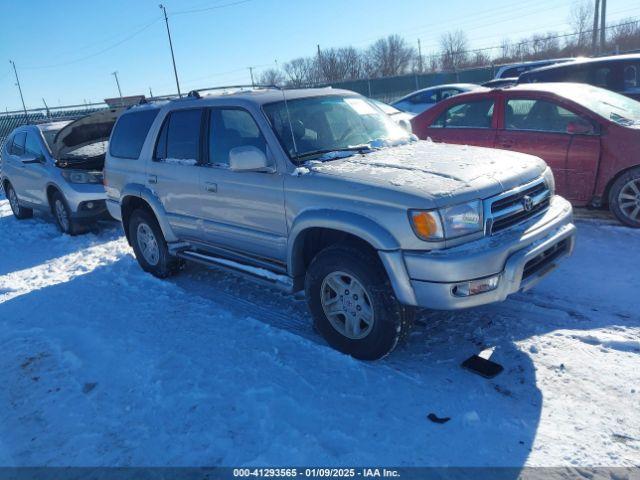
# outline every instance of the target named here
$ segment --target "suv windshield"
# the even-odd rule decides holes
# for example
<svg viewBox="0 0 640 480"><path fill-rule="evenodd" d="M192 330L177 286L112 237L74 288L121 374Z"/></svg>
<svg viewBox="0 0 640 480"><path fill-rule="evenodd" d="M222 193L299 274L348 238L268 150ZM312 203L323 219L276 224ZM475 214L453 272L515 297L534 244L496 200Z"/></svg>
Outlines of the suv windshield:
<svg viewBox="0 0 640 480"><path fill-rule="evenodd" d="M563 87L561 94L570 99L586 107L599 115L620 125L625 126L640 126L640 102L632 99L625 96L602 88L587 86L578 89L575 84L570 87Z"/></svg>
<svg viewBox="0 0 640 480"><path fill-rule="evenodd" d="M331 95L288 100L265 105L264 109L284 149L292 159L320 158L328 153L340 151L360 151L409 141L410 137L407 132L371 103L362 97Z"/></svg>

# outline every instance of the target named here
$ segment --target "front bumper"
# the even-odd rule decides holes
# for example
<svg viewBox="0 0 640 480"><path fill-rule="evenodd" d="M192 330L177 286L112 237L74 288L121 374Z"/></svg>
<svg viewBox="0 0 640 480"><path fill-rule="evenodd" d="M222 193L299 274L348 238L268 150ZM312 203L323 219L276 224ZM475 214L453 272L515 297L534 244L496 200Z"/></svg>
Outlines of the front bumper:
<svg viewBox="0 0 640 480"><path fill-rule="evenodd" d="M572 207L564 198L556 196L544 214L523 224L492 236L449 249L426 252L405 251L391 252L380 252L380 257L388 272L397 297L404 304L433 309L451 310L472 307L505 300L510 294L531 288L552 270L561 259L571 254L574 247L576 229L572 222ZM454 289L458 284L499 275L498 287L490 291L469 296L455 296Z"/></svg>

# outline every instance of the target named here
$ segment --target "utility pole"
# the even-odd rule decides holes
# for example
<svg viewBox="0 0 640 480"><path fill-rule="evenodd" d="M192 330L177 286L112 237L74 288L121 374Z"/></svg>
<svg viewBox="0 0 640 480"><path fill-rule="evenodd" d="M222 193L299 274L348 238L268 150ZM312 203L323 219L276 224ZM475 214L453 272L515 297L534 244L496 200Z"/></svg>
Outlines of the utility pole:
<svg viewBox="0 0 640 480"><path fill-rule="evenodd" d="M606 0L601 0L601 9L600 32L600 52L604 52L606 47Z"/></svg>
<svg viewBox="0 0 640 480"><path fill-rule="evenodd" d="M255 85L253 73L253 67L248 67L250 74L252 87L255 87Z"/></svg>
<svg viewBox="0 0 640 480"><path fill-rule="evenodd" d="M421 49L421 41L422 40L418 39L418 64L419 72L422 73L423 71L423 61Z"/></svg>
<svg viewBox="0 0 640 480"><path fill-rule="evenodd" d="M28 116L27 111L24 100L18 76L17 71L15 64L12 60L9 60L13 67L14 72L16 80L16 84L19 90L19 92L25 116L25 120L28 124Z"/></svg>
<svg viewBox="0 0 640 480"><path fill-rule="evenodd" d="M181 94L178 76L177 71L171 37L166 9L163 4L160 4L159 7L163 12L167 31L169 42L172 60L174 73L176 82L177 89L179 97L181 98Z"/></svg>
<svg viewBox="0 0 640 480"><path fill-rule="evenodd" d="M121 106L123 106L123 98L119 82L118 76L118 72L116 71L112 72L112 74L113 75L114 75L118 90L121 101Z"/></svg>
<svg viewBox="0 0 640 480"><path fill-rule="evenodd" d="M597 52L598 25L598 18L599 14L600 0L595 0L594 17L593 23L592 38L592 54L596 54Z"/></svg>

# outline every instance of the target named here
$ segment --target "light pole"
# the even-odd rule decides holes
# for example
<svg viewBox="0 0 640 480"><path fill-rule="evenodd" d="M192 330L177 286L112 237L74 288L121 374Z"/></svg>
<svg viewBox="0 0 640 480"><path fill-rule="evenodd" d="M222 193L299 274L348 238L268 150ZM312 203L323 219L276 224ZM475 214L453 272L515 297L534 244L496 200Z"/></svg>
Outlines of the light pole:
<svg viewBox="0 0 640 480"><path fill-rule="evenodd" d="M163 4L160 4L159 7L163 12L167 31L169 42L172 59L173 67L176 83L178 94L181 99L181 94L178 76L177 71L171 37L166 10Z"/></svg>
<svg viewBox="0 0 640 480"><path fill-rule="evenodd" d="M27 110L25 104L17 71L15 64L12 59L8 61L12 64L16 80L16 84L19 90L19 92L25 116L25 120L28 124L28 117Z"/></svg>
<svg viewBox="0 0 640 480"><path fill-rule="evenodd" d="M112 74L113 75L114 75L118 90L121 101L121 106L123 103L123 98L119 82L118 76L118 72L116 71L112 72Z"/></svg>
<svg viewBox="0 0 640 480"><path fill-rule="evenodd" d="M248 67L250 74L252 87L255 87L255 85L253 73L253 67Z"/></svg>

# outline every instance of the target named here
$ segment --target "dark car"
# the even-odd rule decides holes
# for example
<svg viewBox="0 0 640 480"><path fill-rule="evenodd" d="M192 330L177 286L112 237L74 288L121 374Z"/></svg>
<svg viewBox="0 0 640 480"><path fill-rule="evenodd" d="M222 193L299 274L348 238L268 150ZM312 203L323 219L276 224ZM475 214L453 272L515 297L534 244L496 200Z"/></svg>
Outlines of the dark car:
<svg viewBox="0 0 640 480"><path fill-rule="evenodd" d="M545 160L554 172L558 192L577 206L596 206L607 205L620 221L630 226L640 228L640 158L638 154L640 143L640 103L619 94L588 85L571 83L517 85L507 89L467 93L445 100L412 120L413 131L419 138L448 143L472 145L504 149L535 155Z"/></svg>
<svg viewBox="0 0 640 480"><path fill-rule="evenodd" d="M519 78L518 83L569 82L586 83L613 91L627 96L636 100L640 100L640 54L620 55L595 58L578 59L574 61L540 68L523 73Z"/></svg>
<svg viewBox="0 0 640 480"><path fill-rule="evenodd" d="M488 88L501 88L511 86L518 82L518 77L510 77L506 78L499 78L490 80L481 84L481 86Z"/></svg>

